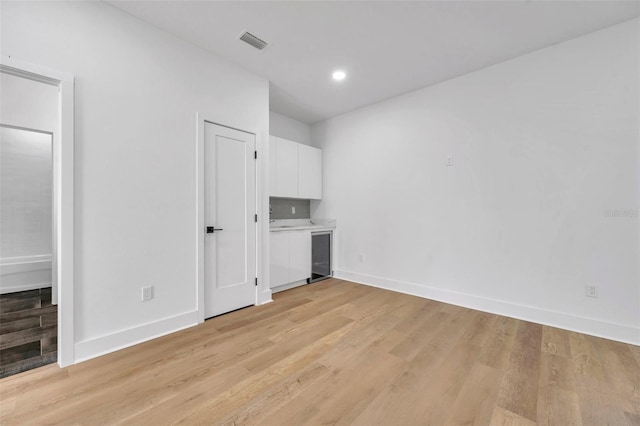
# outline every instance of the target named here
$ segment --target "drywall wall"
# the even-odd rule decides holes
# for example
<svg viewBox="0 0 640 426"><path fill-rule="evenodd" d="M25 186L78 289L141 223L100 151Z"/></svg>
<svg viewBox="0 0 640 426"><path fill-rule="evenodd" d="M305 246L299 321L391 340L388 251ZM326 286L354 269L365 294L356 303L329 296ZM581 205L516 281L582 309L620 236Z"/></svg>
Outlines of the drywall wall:
<svg viewBox="0 0 640 426"><path fill-rule="evenodd" d="M0 125L20 127L23 129L2 128L2 145L0 159L2 163L0 184L2 188L0 199L1 220L0 233L2 235L0 247L0 258L47 255L52 256L52 136L57 128L58 108L58 87L0 72Z"/></svg>
<svg viewBox="0 0 640 426"><path fill-rule="evenodd" d="M302 144L311 145L311 129L309 125L270 110L270 131L271 135L294 141Z"/></svg>
<svg viewBox="0 0 640 426"><path fill-rule="evenodd" d="M52 191L53 187L52 138L56 138L58 114L58 87L2 72L0 76L0 124L19 128L0 128L2 144L0 156L0 255L0 292L5 293L52 286ZM54 282L53 303L57 304L57 290Z"/></svg>
<svg viewBox="0 0 640 426"><path fill-rule="evenodd" d="M268 139L269 119L267 81L157 29L102 2L2 2L2 53L11 57L75 75L75 308L76 360L91 357L193 324L197 321L196 194L196 113L201 112L219 123L256 132L259 146ZM141 286L154 285L154 300L141 303ZM268 200L265 195L259 215L266 222L268 215ZM266 174L266 169L259 164L258 169Z"/></svg>
<svg viewBox="0 0 640 426"><path fill-rule="evenodd" d="M52 252L52 138L51 134L37 132L3 126L0 130L1 146L0 144L0 260L4 262L8 258L24 257L46 255L51 256Z"/></svg>
<svg viewBox="0 0 640 426"><path fill-rule="evenodd" d="M27 128L52 133L56 130L58 117L58 87L48 84L0 72L0 123L2 124Z"/></svg>
<svg viewBox="0 0 640 426"><path fill-rule="evenodd" d="M639 25L637 19L313 125L312 142L323 149L324 199L312 204L312 216L337 218L336 246L336 274L341 277L462 305L640 344L639 155ZM598 286L599 298L585 298L585 284Z"/></svg>

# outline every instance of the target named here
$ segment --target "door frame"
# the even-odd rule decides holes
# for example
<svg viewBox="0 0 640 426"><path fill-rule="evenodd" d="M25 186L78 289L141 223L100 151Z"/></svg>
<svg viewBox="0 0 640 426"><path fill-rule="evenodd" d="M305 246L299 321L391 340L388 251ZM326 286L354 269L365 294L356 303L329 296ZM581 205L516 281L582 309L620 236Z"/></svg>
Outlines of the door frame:
<svg viewBox="0 0 640 426"><path fill-rule="evenodd" d="M240 126L235 126L218 122L214 117L214 114L197 112L196 117L196 206L196 292L197 296L196 305L198 323L203 323L205 319L205 313L204 250L205 224L204 220L205 212L205 158L204 154L205 134L205 122L251 134L255 137L255 148L258 153L262 152L262 142L259 131L244 129ZM255 166L255 181L256 213L259 219L256 224L255 245L255 270L259 283L264 284L261 265L263 260L261 247L262 242L263 222L261 211L263 194L260 177L262 172L261 155L258 156ZM260 304L259 289L263 286L255 286L254 306Z"/></svg>
<svg viewBox="0 0 640 426"><path fill-rule="evenodd" d="M57 362L61 368L75 363L74 297L74 96L74 75L16 59L10 56L1 56L0 61L0 70L5 73L59 87L58 106L58 123L54 133L53 142L53 239L52 250L52 287L57 287L58 315L58 343Z"/></svg>

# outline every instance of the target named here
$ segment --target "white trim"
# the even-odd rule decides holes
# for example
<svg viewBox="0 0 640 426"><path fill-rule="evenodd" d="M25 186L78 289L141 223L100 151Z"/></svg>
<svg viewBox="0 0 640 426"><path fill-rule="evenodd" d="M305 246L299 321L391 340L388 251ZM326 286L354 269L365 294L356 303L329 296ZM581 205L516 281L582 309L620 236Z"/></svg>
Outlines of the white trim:
<svg viewBox="0 0 640 426"><path fill-rule="evenodd" d="M58 176L59 182L58 207L57 262L58 297L59 307L58 311L59 339L58 363L62 367L73 364L75 360L74 349L75 338L74 321L75 301L74 246L74 84L73 80L62 80L60 84L60 105L61 121L59 134L61 143L58 152L58 160L60 167Z"/></svg>
<svg viewBox="0 0 640 426"><path fill-rule="evenodd" d="M205 318L204 293L204 215L204 203L205 199L204 190L204 151L205 119L203 114L197 112L196 117L196 197L197 204L196 209L196 227L195 231L196 249L196 292L197 296L196 309L198 317L198 323L204 322Z"/></svg>
<svg viewBox="0 0 640 426"><path fill-rule="evenodd" d="M52 262L52 254L40 254L38 255L22 256L12 257L0 258L0 270L4 266L10 265L27 264L38 262Z"/></svg>
<svg viewBox="0 0 640 426"><path fill-rule="evenodd" d="M72 74L60 71L14 58L9 55L7 56L3 55L0 60L3 67L7 67L6 71L14 75L21 76L26 78L43 82L57 86L60 81L74 81L74 75Z"/></svg>
<svg viewBox="0 0 640 426"><path fill-rule="evenodd" d="M258 216L258 220L256 232L256 273L259 280L256 295L256 305L260 305L272 302L272 293L270 288L268 267L269 229L269 211L268 182L269 166L268 161L269 157L268 148L268 132L266 132L267 137L264 140L261 132L255 132L256 138L256 149L258 153L258 158L256 162L256 209Z"/></svg>
<svg viewBox="0 0 640 426"><path fill-rule="evenodd" d="M52 287L52 255L44 255L24 256L8 258L0 258L0 294L4 294L23 291Z"/></svg>
<svg viewBox="0 0 640 426"><path fill-rule="evenodd" d="M116 332L103 336L80 342L75 345L76 362L81 362L94 358L151 340L197 325L198 321L198 316L196 311L192 311L149 323Z"/></svg>
<svg viewBox="0 0 640 426"><path fill-rule="evenodd" d="M74 348L75 337L74 330L74 75L54 70L38 65L18 60L9 56L2 56L0 63L3 72L59 86L59 125L54 133L53 154L54 195L53 200L54 235L52 253L53 258L52 271L53 286L57 288L57 298L54 294L54 303L58 301L58 364L62 367L75 363Z"/></svg>
<svg viewBox="0 0 640 426"><path fill-rule="evenodd" d="M255 141L255 149L259 152L255 172L256 212L259 218L256 228L256 262L255 269L259 284L255 290L255 305L271 302L271 292L263 275L264 250L260 249L264 240L264 234L268 235L268 218L268 213L265 215L265 205L268 212L268 203L261 202L266 188L263 181L261 173L264 166L265 156L261 154L264 150L261 131L246 129L241 125L234 125L234 123L220 123L213 118L217 115L211 113L196 112L196 145L195 149L196 157L196 231L196 289L197 299L196 304L197 322L202 323L205 319L204 292L204 231L205 227L204 218L205 195L204 188L204 148L205 122L211 123L230 128L254 135Z"/></svg>
<svg viewBox="0 0 640 426"><path fill-rule="evenodd" d="M271 290L273 294L283 291L310 284L305 280L301 280L295 282L284 284L277 287L272 288Z"/></svg>
<svg viewBox="0 0 640 426"><path fill-rule="evenodd" d="M268 304L269 303L273 302L272 296L272 292L270 289L268 292L268 299L266 295L265 296L259 304L260 305ZM262 293L267 293L265 292L264 292Z"/></svg>
<svg viewBox="0 0 640 426"><path fill-rule="evenodd" d="M357 273L339 270L334 270L334 277L370 286L438 301L468 308L546 325L635 345L640 345L640 328L628 325L609 322L591 318L577 316L561 312L489 298L406 282Z"/></svg>
<svg viewBox="0 0 640 426"><path fill-rule="evenodd" d="M52 287L51 281L45 281L39 282L15 286L8 286L4 285L0 293L1 294L8 294L16 292L31 291L29 290L43 289Z"/></svg>

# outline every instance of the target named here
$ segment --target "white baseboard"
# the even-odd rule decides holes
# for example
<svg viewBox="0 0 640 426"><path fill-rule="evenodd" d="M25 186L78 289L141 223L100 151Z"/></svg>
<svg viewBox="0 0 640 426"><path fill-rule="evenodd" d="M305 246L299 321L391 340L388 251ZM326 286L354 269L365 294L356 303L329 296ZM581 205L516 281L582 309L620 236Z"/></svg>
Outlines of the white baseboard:
<svg viewBox="0 0 640 426"><path fill-rule="evenodd" d="M84 361L160 337L198 324L198 318L197 311L193 311L163 319L124 330L104 336L76 343L75 348L75 358L74 363L78 363Z"/></svg>
<svg viewBox="0 0 640 426"><path fill-rule="evenodd" d="M40 255L5 258L0 258L0 294L11 293L51 287L52 285L52 258L50 254L45 255Z"/></svg>
<svg viewBox="0 0 640 426"><path fill-rule="evenodd" d="M585 317L581 317L561 312L484 297L466 293L461 293L439 288L426 286L363 274L339 270L335 270L333 277L370 286L425 298L464 307L550 326L640 346L640 328L622 324L613 323Z"/></svg>
<svg viewBox="0 0 640 426"><path fill-rule="evenodd" d="M308 284L309 283L305 280L301 280L303 281L298 281L286 284L276 287L275 287L270 290L274 293L276 293L294 288L304 285Z"/></svg>
<svg viewBox="0 0 640 426"><path fill-rule="evenodd" d="M256 305L261 305L272 302L272 292L270 288L266 290L261 291L263 292L259 292L259 298Z"/></svg>

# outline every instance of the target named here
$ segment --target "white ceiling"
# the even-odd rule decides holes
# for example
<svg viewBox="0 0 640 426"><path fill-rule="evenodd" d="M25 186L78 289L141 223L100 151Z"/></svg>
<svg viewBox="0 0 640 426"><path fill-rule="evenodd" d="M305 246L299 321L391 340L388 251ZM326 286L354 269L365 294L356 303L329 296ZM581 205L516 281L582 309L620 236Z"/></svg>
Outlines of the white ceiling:
<svg viewBox="0 0 640 426"><path fill-rule="evenodd" d="M633 1L417 1L361 1L353 2L331 1L256 2L238 1L109 1L112 5L177 36L225 58L270 80L270 109L306 123L313 123L354 109L445 80L639 16L640 3ZM247 30L271 44L266 50L259 51L236 39L242 30ZM331 72L339 67L348 73L347 79L339 84L331 80Z"/></svg>

